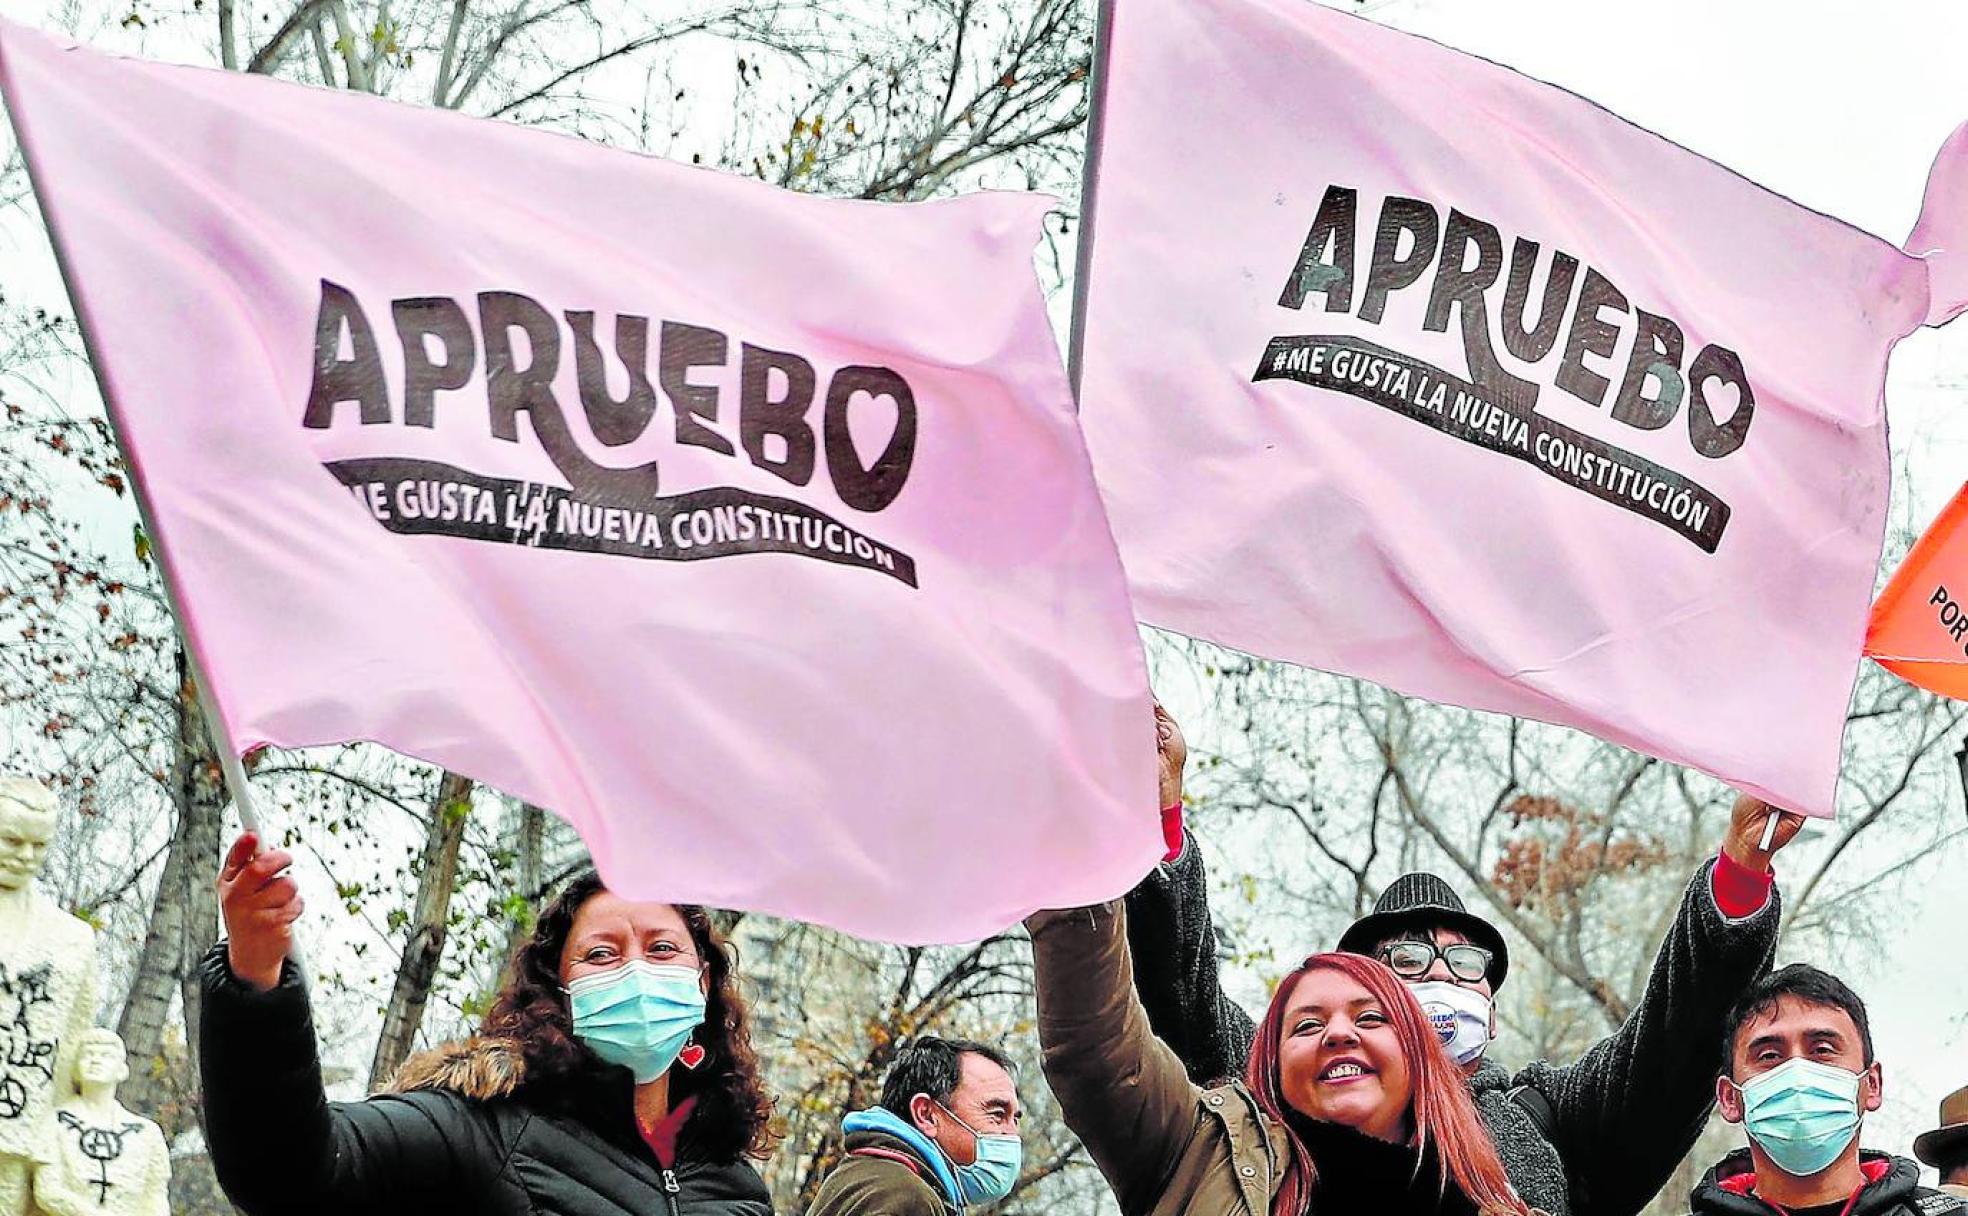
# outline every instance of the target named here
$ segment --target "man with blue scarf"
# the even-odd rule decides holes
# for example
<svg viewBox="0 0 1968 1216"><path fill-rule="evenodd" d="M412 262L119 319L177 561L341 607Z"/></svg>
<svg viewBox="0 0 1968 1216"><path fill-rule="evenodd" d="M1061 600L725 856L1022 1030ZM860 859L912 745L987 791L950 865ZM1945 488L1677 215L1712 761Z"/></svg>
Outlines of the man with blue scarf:
<svg viewBox="0 0 1968 1216"><path fill-rule="evenodd" d="M1695 1216L1962 1216L1968 1212L1968 1201L1918 1185L1919 1168L1916 1162L1861 1148L1860 1133L1865 1113L1881 1107L1884 1069L1875 1057L1865 1005L1841 980L1807 964L1792 964L1761 979L1740 999L1727 1019L1727 1066L1717 1083L1717 1103L1726 1121L1744 1126L1749 1143L1711 1169L1692 1195Z"/></svg>
<svg viewBox="0 0 1968 1216"><path fill-rule="evenodd" d="M843 1122L844 1158L823 1183L807 1216L947 1216L994 1204L1011 1194L1021 1172L1022 1150L1018 1129L1022 1111L1007 1057L983 1043L923 1036L900 1050L884 1084L879 1106L847 1115Z"/></svg>

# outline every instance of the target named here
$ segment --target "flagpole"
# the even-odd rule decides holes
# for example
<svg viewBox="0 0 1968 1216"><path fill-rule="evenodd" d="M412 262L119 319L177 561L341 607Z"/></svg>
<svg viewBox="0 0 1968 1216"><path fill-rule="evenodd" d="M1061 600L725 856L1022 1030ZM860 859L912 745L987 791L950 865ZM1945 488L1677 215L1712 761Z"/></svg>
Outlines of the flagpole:
<svg viewBox="0 0 1968 1216"><path fill-rule="evenodd" d="M91 338L88 321L82 319L81 297L69 286L70 300L76 307L85 347L105 403L111 431L124 466L130 471L132 490L141 523L159 569L164 590L206 730L218 758L223 777L244 831L262 837L262 827L239 752L221 715L204 664L194 643L182 607L182 596L169 559L162 533L157 529L138 468L127 447L111 401L109 385ZM54 243L65 287L70 283L58 240Z"/></svg>
<svg viewBox="0 0 1968 1216"><path fill-rule="evenodd" d="M222 773L244 830L261 836L261 825L237 748L220 713L183 604L181 589L173 573L163 533L156 527L141 468L124 440L116 397L95 341L87 307L70 271L65 242L52 209L40 207L60 276L75 311L86 354L99 388L119 455L128 472L139 517L161 575L165 596L186 660L207 731L219 759ZM43 180L33 142L23 123L16 121L16 134L31 183L36 186L37 200L41 197L38 184ZM20 108L9 106L18 119Z"/></svg>
<svg viewBox="0 0 1968 1216"><path fill-rule="evenodd" d="M1094 44L1090 69L1088 118L1068 349L1068 375L1076 407L1080 402L1086 308L1095 229L1095 212L1104 128L1106 89L1114 5L1117 0L1096 0Z"/></svg>
<svg viewBox="0 0 1968 1216"><path fill-rule="evenodd" d="M231 795L243 830L263 839L262 825L252 796L240 753L221 717L204 667L181 625L180 640L210 740L215 748L226 785ZM157 534L153 526L146 521L146 533L152 537L153 548L157 548ZM168 569L164 568L161 549L157 549L168 589L170 582ZM174 601L173 612L175 618L177 613Z"/></svg>

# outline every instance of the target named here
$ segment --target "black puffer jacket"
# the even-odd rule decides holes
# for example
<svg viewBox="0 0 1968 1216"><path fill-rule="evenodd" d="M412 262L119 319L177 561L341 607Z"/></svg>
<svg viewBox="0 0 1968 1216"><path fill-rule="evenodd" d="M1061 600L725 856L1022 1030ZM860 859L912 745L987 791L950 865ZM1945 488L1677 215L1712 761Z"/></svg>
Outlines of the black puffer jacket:
<svg viewBox="0 0 1968 1216"><path fill-rule="evenodd" d="M260 995L233 978L222 942L202 961L201 1066L207 1140L218 1178L233 1201L252 1216L364 1213L439 1216L771 1216L769 1194L759 1174L744 1161L711 1161L692 1154L687 1126L673 1171L664 1171L636 1132L625 1088L610 1101L543 1105L520 1094L525 1062L514 1043L480 1039L412 1057L395 1080L399 1091L348 1104L325 1101L306 987L290 961L277 988Z"/></svg>
<svg viewBox="0 0 1968 1216"><path fill-rule="evenodd" d="M1968 1200L1918 1185L1919 1166L1913 1161L1873 1151L1861 1151L1860 1163L1867 1182L1848 1210L1848 1216L1961 1216L1968 1213ZM1731 1153L1706 1174L1690 1196L1694 1216L1778 1216L1780 1210L1751 1193L1755 1170L1747 1148Z"/></svg>
<svg viewBox="0 0 1968 1216"><path fill-rule="evenodd" d="M1621 1027L1568 1066L1536 1062L1514 1075L1487 1058L1470 1079L1473 1098L1511 1182L1524 1202L1553 1216L1634 1216L1657 1194L1700 1133L1712 1103L1714 1078L1723 1065L1723 1024L1730 1005L1770 966L1781 916L1777 895L1751 918L1730 922L1717 910L1710 892L1711 861L1694 874L1654 964L1643 996ZM1196 843L1188 839L1179 858L1154 870L1125 900L1137 988L1155 1034L1175 1050L1198 1085L1243 1073L1253 1037L1253 1019L1221 991L1204 867Z"/></svg>

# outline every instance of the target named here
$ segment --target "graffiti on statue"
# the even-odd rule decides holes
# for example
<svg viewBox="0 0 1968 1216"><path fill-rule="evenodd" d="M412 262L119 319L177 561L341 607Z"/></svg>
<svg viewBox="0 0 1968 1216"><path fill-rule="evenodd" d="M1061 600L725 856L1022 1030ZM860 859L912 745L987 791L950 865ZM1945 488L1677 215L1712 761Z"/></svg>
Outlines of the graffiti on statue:
<svg viewBox="0 0 1968 1216"><path fill-rule="evenodd" d="M73 1133L76 1150L86 1159L95 1164L97 1177L88 1181L88 1185L96 1189L98 1206L108 1206L109 1191L117 1185L110 1177L110 1165L123 1157L126 1137L142 1133L147 1125L139 1121L128 1121L115 1128L88 1125L69 1110L57 1111L59 1123Z"/></svg>
<svg viewBox="0 0 1968 1216"><path fill-rule="evenodd" d="M51 986L53 966L46 962L14 972L0 959L0 1119L20 1119L26 1112L30 1090L46 1087L54 1081L58 1028L49 1024L54 1013Z"/></svg>
<svg viewBox="0 0 1968 1216"><path fill-rule="evenodd" d="M169 1148L158 1125L124 1108L115 1098L116 1088L130 1076L124 1042L114 1031L94 1027L80 1035L74 1072L79 1095L55 1111L60 1134L53 1160L36 1168L33 1197L39 1210L50 1216L167 1216L170 1173Z"/></svg>

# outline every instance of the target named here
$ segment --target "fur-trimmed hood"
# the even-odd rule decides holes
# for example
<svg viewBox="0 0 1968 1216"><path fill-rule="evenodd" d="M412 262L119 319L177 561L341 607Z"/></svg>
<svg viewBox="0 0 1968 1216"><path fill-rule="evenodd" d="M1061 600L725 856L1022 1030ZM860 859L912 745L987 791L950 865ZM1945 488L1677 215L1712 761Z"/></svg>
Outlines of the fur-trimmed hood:
<svg viewBox="0 0 1968 1216"><path fill-rule="evenodd" d="M220 942L199 963L202 1004L199 1059L206 1133L212 1164L229 1197L249 1216L344 1216L387 1209L429 1216L604 1216L665 1212L675 1216L772 1216L771 1196L759 1173L743 1160L711 1160L683 1141L670 1171L659 1170L631 1117L629 1075L618 1069L619 1110L601 1096L603 1078L574 1076L575 1089L527 1066L521 1039L506 1037L471 1038L417 1053L399 1067L379 1096L358 1102L326 1102L305 984L291 959L271 992L251 990L231 974L226 943Z"/></svg>
<svg viewBox="0 0 1968 1216"><path fill-rule="evenodd" d="M468 1099L484 1101L511 1096L518 1090L525 1076L526 1064L521 1044L511 1038L475 1036L465 1040L452 1042L408 1056L377 1092L395 1094L435 1090L451 1092Z"/></svg>

